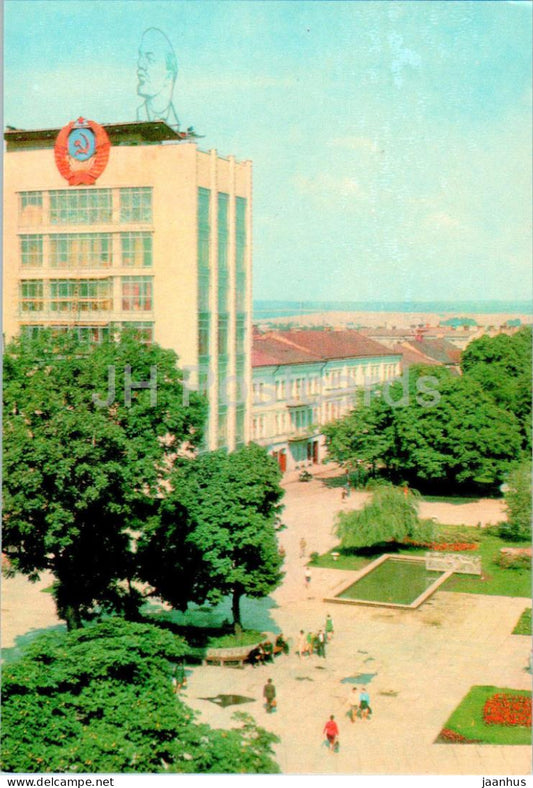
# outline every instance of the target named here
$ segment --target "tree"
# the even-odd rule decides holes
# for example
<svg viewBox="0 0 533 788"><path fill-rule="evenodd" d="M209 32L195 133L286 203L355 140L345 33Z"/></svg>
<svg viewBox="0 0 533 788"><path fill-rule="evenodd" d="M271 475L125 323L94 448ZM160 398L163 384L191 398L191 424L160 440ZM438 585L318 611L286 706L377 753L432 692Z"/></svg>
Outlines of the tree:
<svg viewBox="0 0 533 788"><path fill-rule="evenodd" d="M531 462L525 462L512 470L507 477L505 493L505 504L507 516L507 522L502 524L500 528L501 535L512 540L531 540L532 498L532 469Z"/></svg>
<svg viewBox="0 0 533 788"><path fill-rule="evenodd" d="M486 393L492 397L498 406L514 414L518 421L521 429L523 448L528 451L531 446L531 376L532 354L532 327L524 327L511 336L500 334L492 338L484 336L470 343L462 355L461 365L464 375L477 381Z"/></svg>
<svg viewBox="0 0 533 788"><path fill-rule="evenodd" d="M54 594L59 615L74 629L101 604L133 612L139 603L138 596L129 582L134 572L133 534L157 504L158 496L182 449L199 441L205 412L203 401L191 394L189 406L184 405L183 381L173 352L139 342L133 332L125 332L118 340L92 346L79 342L72 333L55 335L45 331L36 338L18 338L7 346L4 358L4 474L3 547L14 569L35 579L42 570L50 570L55 577ZM151 389L134 388L135 384L152 380ZM118 392L113 396L113 374ZM128 374L133 384L128 390Z"/></svg>
<svg viewBox="0 0 533 788"><path fill-rule="evenodd" d="M357 395L355 408L343 418L325 425L323 429L327 444L329 456L343 467L350 471L362 465L374 472L378 463L386 463L391 454L393 437L392 426L393 421L391 410L381 397L369 397L369 392L361 392Z"/></svg>
<svg viewBox="0 0 533 788"><path fill-rule="evenodd" d="M396 408L394 412L394 460L388 463L417 485L419 481L443 484L448 488L477 485L495 486L501 482L505 473L520 454L520 430L515 416L497 406L494 401L477 382L466 377L456 377L443 369L438 371L438 400L428 405L412 391L408 407Z"/></svg>
<svg viewBox="0 0 533 788"><path fill-rule="evenodd" d="M388 477L396 481L407 479L414 486L437 484L448 489L478 485L493 487L501 483L505 474L521 454L520 424L514 414L502 408L477 380L468 376L458 377L443 367L426 367L421 365L411 367L401 380L383 386L367 404L363 401L355 410L326 429L330 455L345 464L358 458L382 467Z"/></svg>
<svg viewBox="0 0 533 788"><path fill-rule="evenodd" d="M419 520L418 513L420 496L418 492L406 488L398 488L388 484L380 484L375 488L371 500L360 510L338 513L334 531L340 540L342 548L352 550L389 542L401 543L408 539L431 539L432 527L430 523Z"/></svg>
<svg viewBox="0 0 533 788"><path fill-rule="evenodd" d="M10 772L204 773L279 772L271 749L276 737L260 728L246 715L240 715L241 726L224 732L197 722L197 716L173 691L171 680L173 668L187 650L183 640L151 624L136 624L119 619L108 619L71 633L55 632L42 635L31 644L22 658L3 667L3 707L2 770Z"/></svg>
<svg viewBox="0 0 533 788"><path fill-rule="evenodd" d="M229 593L232 597L232 610L235 625L241 623L240 600L243 595L259 598L265 596L281 583L282 574L276 534L281 506L280 472L276 462L259 446L252 444L232 453L221 451L200 455L195 462L176 469L171 479L172 491L162 504L161 516L153 521L138 546L143 577L153 585L156 592L174 606L184 609L189 601L216 603Z"/></svg>

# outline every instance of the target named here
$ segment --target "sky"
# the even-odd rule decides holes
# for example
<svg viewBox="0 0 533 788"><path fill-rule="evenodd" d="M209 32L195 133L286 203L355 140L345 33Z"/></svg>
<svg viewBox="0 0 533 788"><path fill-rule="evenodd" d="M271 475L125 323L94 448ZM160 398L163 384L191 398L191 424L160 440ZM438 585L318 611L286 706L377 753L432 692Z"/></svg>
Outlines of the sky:
<svg viewBox="0 0 533 788"><path fill-rule="evenodd" d="M4 7L4 123L20 128L59 128L81 115L101 123L134 121L138 104L136 69L142 31L155 26L167 35L176 51L179 70L173 100L183 128L191 125L203 136L199 148L254 161L254 295L256 299L294 300L420 301L490 299L531 299L531 97L531 2L373 0L343 2L311 0L165 0L6 0Z"/></svg>

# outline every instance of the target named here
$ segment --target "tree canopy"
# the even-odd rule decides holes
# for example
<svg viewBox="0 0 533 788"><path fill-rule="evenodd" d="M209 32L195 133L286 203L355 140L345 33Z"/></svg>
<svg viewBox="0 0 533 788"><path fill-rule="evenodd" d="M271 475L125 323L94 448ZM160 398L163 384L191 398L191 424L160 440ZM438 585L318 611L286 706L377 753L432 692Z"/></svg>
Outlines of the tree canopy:
<svg viewBox="0 0 533 788"><path fill-rule="evenodd" d="M371 396L361 395L351 413L324 428L329 455L349 469L360 463L373 470L377 467L395 481L407 480L414 486L435 486L445 489L476 487L494 488L502 482L506 474L522 454L528 442L530 429L526 402L530 388L530 372L527 364L526 335L519 332L513 337L503 337L505 349L511 341L512 349L507 356L500 347L500 373L494 374L491 370L492 359L487 350L493 340L486 340L478 347L475 342L467 349L463 363L464 375L458 376L443 367L412 366L399 380L382 386Z"/></svg>
<svg viewBox="0 0 533 788"><path fill-rule="evenodd" d="M380 484L374 487L371 500L360 510L338 512L335 526L335 533L339 537L342 549L355 550L389 542L401 543L408 539L428 540L432 538L432 522L419 520L418 513L420 496L418 492L408 489L395 487L389 484Z"/></svg>
<svg viewBox="0 0 533 788"><path fill-rule="evenodd" d="M55 632L42 635L31 644L22 658L3 667L3 728L1 768L8 772L206 773L274 773L280 771L272 756L276 737L257 726L248 715L238 715L240 726L230 730L217 730L197 721L197 715L172 691L172 670L185 652L185 641L151 624L136 624L119 619L109 619L70 633Z"/></svg>
<svg viewBox="0 0 533 788"><path fill-rule="evenodd" d="M279 585L282 577L276 532L279 525L282 491L279 485L281 475L277 463L259 445L251 444L232 453L221 451L201 455L193 462L177 468L171 478L172 490L162 503L160 517L155 518L140 541L138 553L143 575L154 587L155 591L175 607L184 608L188 601L215 603L228 594L232 595L234 622L240 623L239 601L242 596L263 597ZM184 597L183 584L189 589ZM176 583L176 577L182 577L182 583Z"/></svg>
<svg viewBox="0 0 533 788"><path fill-rule="evenodd" d="M35 338L16 338L5 348L4 361L3 547L14 569L35 578L43 570L51 570L55 577L54 592L59 616L74 628L101 603L116 608L136 602L122 583L132 577L132 534L157 503L158 496L181 451L199 442L206 409L202 400L192 394L184 405L183 382L176 355L155 345L141 344L133 332L125 332L118 340L96 345L82 344L72 333L54 334L45 331Z"/></svg>

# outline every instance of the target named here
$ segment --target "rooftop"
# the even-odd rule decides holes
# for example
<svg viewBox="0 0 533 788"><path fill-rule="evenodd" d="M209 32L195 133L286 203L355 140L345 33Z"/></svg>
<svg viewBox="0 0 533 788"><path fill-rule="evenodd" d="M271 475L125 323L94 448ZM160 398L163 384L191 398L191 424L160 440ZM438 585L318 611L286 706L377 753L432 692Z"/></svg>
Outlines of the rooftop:
<svg viewBox="0 0 533 788"><path fill-rule="evenodd" d="M253 334L252 367L312 363L351 358L363 358L399 355L398 353L373 340L366 337L354 330L325 331L304 330L274 331L263 334Z"/></svg>
<svg viewBox="0 0 533 788"><path fill-rule="evenodd" d="M155 144L167 141L181 141L188 138L187 132L178 132L163 121L145 121L113 124L101 124L107 133L112 145L126 145ZM29 130L7 127L4 136L8 152L21 149L28 149L53 148L61 128Z"/></svg>

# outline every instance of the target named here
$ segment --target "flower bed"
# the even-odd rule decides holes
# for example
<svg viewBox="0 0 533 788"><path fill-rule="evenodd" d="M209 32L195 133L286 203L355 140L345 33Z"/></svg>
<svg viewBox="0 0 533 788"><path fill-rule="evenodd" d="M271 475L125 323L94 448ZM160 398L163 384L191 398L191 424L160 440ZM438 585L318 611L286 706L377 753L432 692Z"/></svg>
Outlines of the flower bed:
<svg viewBox="0 0 533 788"><path fill-rule="evenodd" d="M468 738L457 732L447 728L443 728L440 733L437 740L438 742L467 744L470 743L479 743L479 740L473 739Z"/></svg>
<svg viewBox="0 0 533 788"><path fill-rule="evenodd" d="M442 542L426 542L407 539L406 538L405 543L417 547L421 547L428 548L435 551L458 552L477 550L479 547L479 543L461 542L446 543Z"/></svg>
<svg viewBox="0 0 533 788"><path fill-rule="evenodd" d="M520 695L512 695L504 693L497 693L489 698L485 703L483 709L483 720L485 724L490 725L518 726L531 727L532 709L531 697Z"/></svg>

